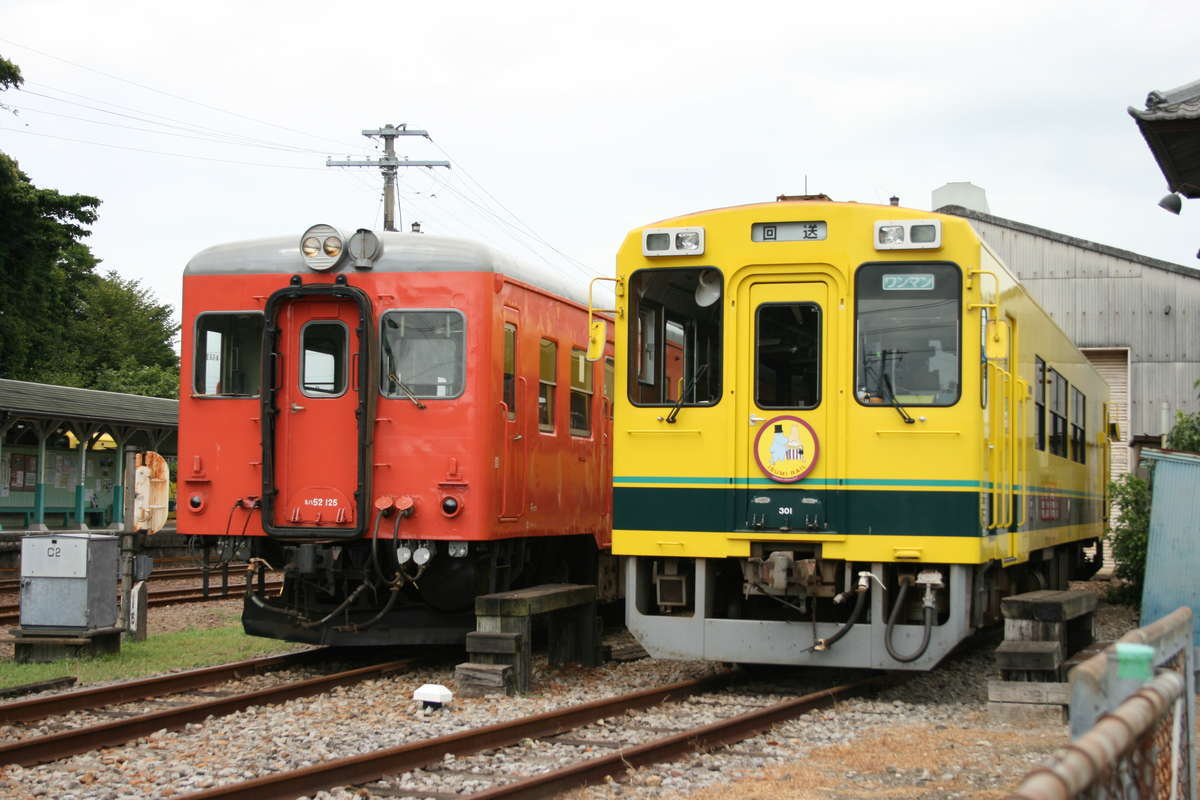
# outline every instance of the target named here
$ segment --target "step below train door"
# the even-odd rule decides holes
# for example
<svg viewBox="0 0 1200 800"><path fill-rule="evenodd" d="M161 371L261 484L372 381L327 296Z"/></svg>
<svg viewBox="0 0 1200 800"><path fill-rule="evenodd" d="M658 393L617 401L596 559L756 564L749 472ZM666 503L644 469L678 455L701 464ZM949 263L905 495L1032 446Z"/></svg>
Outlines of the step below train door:
<svg viewBox="0 0 1200 800"><path fill-rule="evenodd" d="M738 482L744 502L737 526L743 529L795 533L825 530L828 518L823 487L822 451L826 444L828 397L827 363L830 326L827 283L809 280L781 281L773 276L770 282L751 282L738 294L738 352L749 356L738 360L737 377Z"/></svg>
<svg viewBox="0 0 1200 800"><path fill-rule="evenodd" d="M373 421L373 408L370 304L364 293L351 287L323 285L291 288L275 293L267 303L268 330L264 340L263 519L269 534L283 538L354 538L364 533L367 525L368 469L371 462L368 432Z"/></svg>

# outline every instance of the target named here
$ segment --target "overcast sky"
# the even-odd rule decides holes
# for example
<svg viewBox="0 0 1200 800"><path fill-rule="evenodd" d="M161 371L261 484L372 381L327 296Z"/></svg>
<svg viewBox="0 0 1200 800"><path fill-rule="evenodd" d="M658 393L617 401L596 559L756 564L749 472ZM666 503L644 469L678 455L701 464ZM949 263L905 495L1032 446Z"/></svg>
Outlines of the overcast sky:
<svg viewBox="0 0 1200 800"><path fill-rule="evenodd" d="M315 222L381 229L381 178L377 169L325 167L326 157L378 155L359 131L397 122L429 131L434 140L401 139L397 151L413 159L449 159L452 170L403 169L400 202L403 228L416 218L427 231L484 239L522 259L545 259L565 270L612 274L614 253L628 229L680 213L810 191L850 200L930 208L930 191L948 181L968 180L986 189L992 214L1198 268L1200 202L1190 201L1178 218L1156 207L1167 186L1126 107L1141 107L1150 89L1168 90L1200 78L1195 52L1200 6L1193 0L1144 2L735 2L352 2L86 2L82 0L0 0L0 54L22 68L25 89L0 95L18 114L0 112L0 145L39 186L94 195L103 201L90 243L105 267L140 281L178 308L182 268L199 249L231 240L300 232Z"/></svg>

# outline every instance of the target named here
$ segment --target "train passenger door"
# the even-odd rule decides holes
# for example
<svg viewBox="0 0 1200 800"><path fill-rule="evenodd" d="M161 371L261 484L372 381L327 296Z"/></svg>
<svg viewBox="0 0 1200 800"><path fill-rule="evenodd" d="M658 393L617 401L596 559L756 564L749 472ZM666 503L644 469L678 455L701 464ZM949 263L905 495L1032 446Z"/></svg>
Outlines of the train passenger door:
<svg viewBox="0 0 1200 800"><path fill-rule="evenodd" d="M527 366L520 363L518 348L519 333L516 309L505 308L503 332L503 391L500 409L503 438L499 465L502 488L500 519L504 521L514 521L520 518L524 509L526 485L526 456L528 444L525 434L525 423L530 413L528 408L527 379L521 375L520 368Z"/></svg>
<svg viewBox="0 0 1200 800"><path fill-rule="evenodd" d="M823 281L755 282L739 292L736 342L741 357L737 360L737 436L738 482L744 489L737 528L800 532L825 529L828 517L824 493L812 490L816 480L827 472L827 458L822 461L826 440L830 391L826 377L831 356L829 331L828 286Z"/></svg>
<svg viewBox="0 0 1200 800"><path fill-rule="evenodd" d="M369 322L369 302L362 293L349 287L307 287L275 294L268 303L268 333L265 344L264 439L264 524L270 533L283 536L316 535L347 539L365 531L369 445L365 432L373 421L368 398L373 397L368 341L373 332Z"/></svg>

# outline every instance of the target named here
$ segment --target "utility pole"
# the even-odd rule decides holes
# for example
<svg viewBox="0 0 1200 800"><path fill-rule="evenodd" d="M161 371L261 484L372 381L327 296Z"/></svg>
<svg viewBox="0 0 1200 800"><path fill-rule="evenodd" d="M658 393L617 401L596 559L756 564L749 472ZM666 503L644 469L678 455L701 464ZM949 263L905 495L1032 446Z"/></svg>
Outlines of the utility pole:
<svg viewBox="0 0 1200 800"><path fill-rule="evenodd" d="M374 130L363 130L362 135L369 137L381 137L384 141L385 154L381 159L345 160L327 159L327 166L356 166L381 168L384 176L385 202L384 215L384 231L397 231L396 223L394 219L396 174L399 167L451 167L448 161L416 161L396 158L394 142L398 136L422 136L429 139L428 131L407 129L407 124L397 125L387 124L383 128Z"/></svg>

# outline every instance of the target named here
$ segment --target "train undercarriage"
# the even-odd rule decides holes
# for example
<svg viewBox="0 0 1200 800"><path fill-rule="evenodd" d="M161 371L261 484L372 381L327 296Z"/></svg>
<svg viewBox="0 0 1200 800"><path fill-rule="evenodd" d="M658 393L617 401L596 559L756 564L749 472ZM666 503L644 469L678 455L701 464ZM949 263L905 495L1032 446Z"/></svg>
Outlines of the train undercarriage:
<svg viewBox="0 0 1200 800"><path fill-rule="evenodd" d="M462 644L465 634L475 629L474 598L479 595L549 583L596 583L602 600L619 597L619 577L613 557L598 550L592 536L581 535L468 542L371 538L334 542L286 542L264 537L221 537L206 553L206 563L244 560L255 575L246 591L242 622L248 634L314 644L354 646ZM265 575L276 570L282 572L283 583L280 589L267 589Z"/></svg>
<svg viewBox="0 0 1200 800"><path fill-rule="evenodd" d="M1103 556L1096 539L1034 551L1029 561L1005 567L995 561L979 565L881 562L864 563L819 559L819 545L785 547L776 543L756 543L750 557L725 559L625 557L626 624L653 656L748 663L911 670L929 670L975 630L1000 621L1000 598L1013 594L1041 589L1065 589L1069 580L1089 578L1098 568Z"/></svg>

